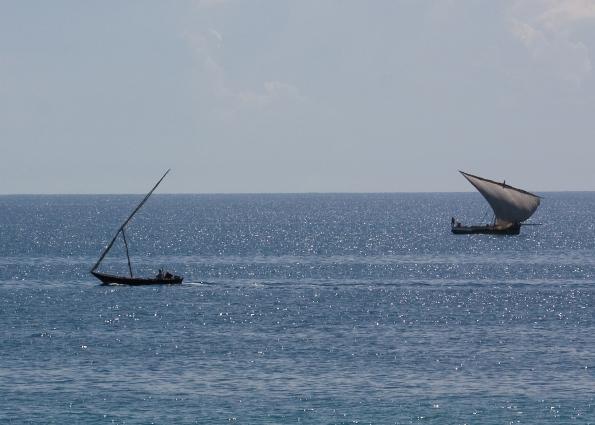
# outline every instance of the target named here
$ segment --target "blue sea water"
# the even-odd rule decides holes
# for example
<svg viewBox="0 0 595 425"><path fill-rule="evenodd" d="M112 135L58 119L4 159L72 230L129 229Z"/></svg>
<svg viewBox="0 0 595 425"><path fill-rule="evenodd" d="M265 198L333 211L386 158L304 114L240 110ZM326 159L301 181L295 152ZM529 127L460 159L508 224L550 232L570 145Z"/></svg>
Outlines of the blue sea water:
<svg viewBox="0 0 595 425"><path fill-rule="evenodd" d="M488 207L477 193L450 194L158 195L154 195L133 221L127 231L135 274L152 276L160 266L185 276L184 285L152 287L101 286L88 272L115 231L142 196L0 196L0 423L160 424L183 423L306 424L595 424L595 193L546 193L533 222L541 225L523 227L520 236L450 235L450 219L453 215L465 222L480 222ZM118 243L104 262L101 270L126 273L127 265L122 243Z"/></svg>

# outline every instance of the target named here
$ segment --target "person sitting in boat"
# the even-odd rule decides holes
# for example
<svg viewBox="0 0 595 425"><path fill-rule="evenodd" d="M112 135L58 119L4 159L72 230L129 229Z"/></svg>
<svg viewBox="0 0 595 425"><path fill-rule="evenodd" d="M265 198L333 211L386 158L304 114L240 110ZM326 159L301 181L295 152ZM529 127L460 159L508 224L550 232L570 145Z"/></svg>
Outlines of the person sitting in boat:
<svg viewBox="0 0 595 425"><path fill-rule="evenodd" d="M162 279L163 277L163 270L161 269L160 268L156 277L158 279Z"/></svg>
<svg viewBox="0 0 595 425"><path fill-rule="evenodd" d="M173 278L173 276L170 272L166 272L164 276L166 278L164 279L169 279Z"/></svg>

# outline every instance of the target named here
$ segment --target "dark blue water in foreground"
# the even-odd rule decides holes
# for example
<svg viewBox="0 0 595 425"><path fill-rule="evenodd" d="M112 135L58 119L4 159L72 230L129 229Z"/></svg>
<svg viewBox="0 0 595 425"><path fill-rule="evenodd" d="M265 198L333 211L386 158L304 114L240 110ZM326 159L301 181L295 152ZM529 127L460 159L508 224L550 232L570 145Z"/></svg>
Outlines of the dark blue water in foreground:
<svg viewBox="0 0 595 425"><path fill-rule="evenodd" d="M169 424L173 423L310 424L595 424L595 193L548 193L533 220L544 225L524 227L519 237L453 236L449 232L451 214L466 222L481 221L487 206L478 194L155 195L131 224L128 234L136 273L150 275L162 266L186 277L180 287L138 287L100 286L87 272L115 230L142 196L0 196L0 423ZM121 242L106 259L102 270L125 273L126 263Z"/></svg>

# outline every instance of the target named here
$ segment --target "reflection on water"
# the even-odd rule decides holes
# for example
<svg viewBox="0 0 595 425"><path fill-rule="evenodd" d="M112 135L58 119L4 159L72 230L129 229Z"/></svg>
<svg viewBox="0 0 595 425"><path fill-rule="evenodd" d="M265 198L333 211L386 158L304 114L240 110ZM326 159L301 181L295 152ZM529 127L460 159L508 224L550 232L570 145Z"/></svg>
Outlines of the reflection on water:
<svg viewBox="0 0 595 425"><path fill-rule="evenodd" d="M147 287L99 286L87 272L137 198L123 196L39 197L0 197L0 323L3 333L0 391L3 401L0 422L36 423L204 423L209 422L272 423L589 423L594 417L594 273L595 243L592 214L595 194L548 194L534 219L544 225L523 228L519 237L453 236L448 232L451 214L470 221L484 213L481 199L471 194L281 195L154 196L129 229L134 269L148 274L161 266L185 275L185 284L178 287ZM105 268L115 271L127 269L121 246L107 258Z"/></svg>

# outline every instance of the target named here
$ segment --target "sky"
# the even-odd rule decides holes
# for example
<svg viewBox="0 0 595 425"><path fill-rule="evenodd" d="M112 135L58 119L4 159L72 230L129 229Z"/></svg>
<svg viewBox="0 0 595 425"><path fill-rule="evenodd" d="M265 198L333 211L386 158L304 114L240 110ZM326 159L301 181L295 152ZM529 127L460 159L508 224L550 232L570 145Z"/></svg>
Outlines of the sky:
<svg viewBox="0 0 595 425"><path fill-rule="evenodd" d="M458 169L533 191L595 190L595 0L374 0L281 0L75 1L30 2L0 0L0 194L91 193L145 193L167 168L173 169L158 191L169 193L408 192L473 191Z"/></svg>

